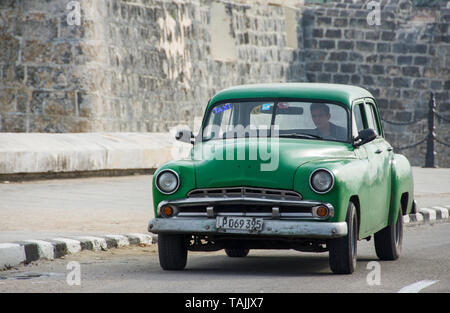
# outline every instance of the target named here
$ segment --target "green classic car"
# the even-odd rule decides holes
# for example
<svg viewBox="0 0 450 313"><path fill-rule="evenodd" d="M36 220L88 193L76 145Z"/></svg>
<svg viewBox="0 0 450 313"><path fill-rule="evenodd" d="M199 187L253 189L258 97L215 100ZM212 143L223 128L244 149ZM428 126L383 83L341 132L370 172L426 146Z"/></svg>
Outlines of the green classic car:
<svg viewBox="0 0 450 313"><path fill-rule="evenodd" d="M178 132L176 139L193 144L188 158L169 162L157 170L153 178L153 195L155 218L149 222L148 231L158 234L159 260L163 270L183 270L187 264L187 251L213 251L224 249L229 257L245 257L251 249L292 249L308 252L329 252L329 263L333 273L352 273L356 266L358 240L369 240L373 234L377 256L382 260L394 260L399 257L402 245L403 219L413 208L413 182L410 164L404 156L393 152L393 148L385 139L376 102L371 93L362 88L348 85L308 83L281 83L246 85L226 89L216 94L208 103L200 132L196 137L188 130Z"/></svg>

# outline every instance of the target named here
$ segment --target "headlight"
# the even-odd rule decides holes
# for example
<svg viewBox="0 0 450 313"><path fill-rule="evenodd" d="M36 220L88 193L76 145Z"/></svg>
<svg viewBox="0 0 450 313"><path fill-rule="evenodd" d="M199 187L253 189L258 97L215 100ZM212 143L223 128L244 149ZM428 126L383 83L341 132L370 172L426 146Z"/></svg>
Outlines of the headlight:
<svg viewBox="0 0 450 313"><path fill-rule="evenodd" d="M332 188L334 184L334 177L332 173L328 170L326 169L317 169L311 174L310 179L310 185L313 190L318 193L322 194L327 192L332 189Z"/></svg>
<svg viewBox="0 0 450 313"><path fill-rule="evenodd" d="M178 175L175 171L171 170L163 170L157 175L156 180L156 186L158 190L162 193L167 194L171 194L175 192L178 188L180 183Z"/></svg>

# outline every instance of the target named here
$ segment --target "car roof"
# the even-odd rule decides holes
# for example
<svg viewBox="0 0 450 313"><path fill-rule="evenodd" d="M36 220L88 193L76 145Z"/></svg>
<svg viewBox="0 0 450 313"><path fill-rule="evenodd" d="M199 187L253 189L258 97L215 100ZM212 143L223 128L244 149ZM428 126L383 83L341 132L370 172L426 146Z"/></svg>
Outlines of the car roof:
<svg viewBox="0 0 450 313"><path fill-rule="evenodd" d="M357 99L366 97L373 98L373 95L367 90L363 88L351 85L320 83L267 83L265 84L250 84L237 86L225 89L217 93L210 101L209 106L217 102L222 101L240 99L276 98L298 98L329 101L333 102L338 101L350 107L352 102Z"/></svg>

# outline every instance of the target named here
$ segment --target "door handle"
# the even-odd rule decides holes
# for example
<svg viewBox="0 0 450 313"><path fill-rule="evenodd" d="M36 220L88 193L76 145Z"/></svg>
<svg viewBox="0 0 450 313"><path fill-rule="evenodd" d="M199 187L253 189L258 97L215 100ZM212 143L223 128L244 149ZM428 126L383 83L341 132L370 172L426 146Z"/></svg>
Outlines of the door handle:
<svg viewBox="0 0 450 313"><path fill-rule="evenodd" d="M379 154L383 152L383 151L384 150L378 149L374 152L377 154Z"/></svg>
<svg viewBox="0 0 450 313"><path fill-rule="evenodd" d="M389 151L393 151L393 147L389 147L388 146L387 151L391 152Z"/></svg>

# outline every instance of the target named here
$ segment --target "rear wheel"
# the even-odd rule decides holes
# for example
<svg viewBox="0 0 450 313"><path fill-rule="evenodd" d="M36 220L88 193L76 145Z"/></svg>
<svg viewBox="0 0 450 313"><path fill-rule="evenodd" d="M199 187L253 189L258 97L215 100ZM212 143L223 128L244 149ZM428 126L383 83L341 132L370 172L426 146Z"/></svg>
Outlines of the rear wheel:
<svg viewBox="0 0 450 313"><path fill-rule="evenodd" d="M239 248L226 248L225 250L226 254L230 257L245 257L248 255L249 251L249 249Z"/></svg>
<svg viewBox="0 0 450 313"><path fill-rule="evenodd" d="M186 239L184 235L178 235L158 234L158 250L159 254L160 266L165 270L182 270L185 268L187 261L187 244Z"/></svg>
<svg viewBox="0 0 450 313"><path fill-rule="evenodd" d="M358 229L358 219L355 206L351 201L348 207L346 220L348 232L346 236L340 238L332 239L328 242L329 254L329 262L331 270L336 274L349 274L353 273L356 267L357 251Z"/></svg>
<svg viewBox="0 0 450 313"><path fill-rule="evenodd" d="M401 207L398 213L396 222L388 226L376 233L374 237L375 241L375 248L377 256L382 260L396 260L400 257L402 245L403 231L403 219Z"/></svg>

